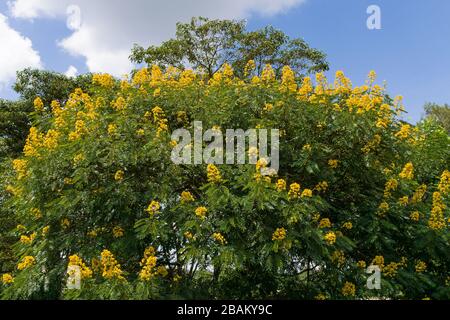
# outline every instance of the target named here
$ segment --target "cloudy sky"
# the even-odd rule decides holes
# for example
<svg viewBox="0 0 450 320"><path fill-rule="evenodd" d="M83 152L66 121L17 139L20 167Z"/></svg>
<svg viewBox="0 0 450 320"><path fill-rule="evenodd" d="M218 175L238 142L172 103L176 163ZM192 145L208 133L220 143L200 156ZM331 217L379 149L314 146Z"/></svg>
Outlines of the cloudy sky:
<svg viewBox="0 0 450 320"><path fill-rule="evenodd" d="M189 20L193 16L204 16L212 18L238 18L247 19L249 29L254 29L270 24L282 30L293 37L302 37L311 45L326 52L332 67L330 74L342 69L357 85L362 84L367 73L372 69L376 70L381 80L386 80L391 95L403 94L408 112L406 120L417 121L423 115L422 106L426 101L450 104L450 0L412 0L408 1L374 0L164 0L0 0L0 97L12 99L16 96L10 88L17 70L27 67L43 68L73 75L88 72L109 72L118 76L129 72L132 67L128 59L132 45L137 42L142 45L157 44L173 36L176 22ZM369 30L366 25L367 7L373 3L381 8L381 30ZM76 19L78 12L81 19Z"/></svg>

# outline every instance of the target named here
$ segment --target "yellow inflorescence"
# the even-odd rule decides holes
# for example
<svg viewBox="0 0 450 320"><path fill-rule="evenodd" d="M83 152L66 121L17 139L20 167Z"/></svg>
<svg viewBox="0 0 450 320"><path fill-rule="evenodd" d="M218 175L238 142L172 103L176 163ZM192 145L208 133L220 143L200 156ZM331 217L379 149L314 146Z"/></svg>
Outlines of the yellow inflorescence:
<svg viewBox="0 0 450 320"><path fill-rule="evenodd" d="M275 241L281 241L285 239L287 234L287 231L283 228L280 228L276 229L272 236L272 240Z"/></svg>
<svg viewBox="0 0 450 320"><path fill-rule="evenodd" d="M21 271L26 269L34 265L36 262L35 258L32 256L25 256L22 261L18 264L17 269Z"/></svg>
<svg viewBox="0 0 450 320"><path fill-rule="evenodd" d="M221 173L220 172L218 168L213 164L209 164L207 167L207 176L208 182L213 183L218 183L222 181Z"/></svg>
<svg viewBox="0 0 450 320"><path fill-rule="evenodd" d="M93 273L91 269L88 267L86 265L81 258L77 255L73 255L69 257L69 266L76 266L80 267L82 280L83 279L86 279L91 278Z"/></svg>
<svg viewBox="0 0 450 320"><path fill-rule="evenodd" d="M103 250L101 254L101 258L102 276L106 279L111 279L115 278L120 280L124 280L125 278L123 276L123 272L120 265L114 257L114 255L109 251L105 249L106 250Z"/></svg>
<svg viewBox="0 0 450 320"><path fill-rule="evenodd" d="M197 209L196 207L195 214L196 216L203 220L204 219L206 218L206 215L208 211L206 207L198 207Z"/></svg>

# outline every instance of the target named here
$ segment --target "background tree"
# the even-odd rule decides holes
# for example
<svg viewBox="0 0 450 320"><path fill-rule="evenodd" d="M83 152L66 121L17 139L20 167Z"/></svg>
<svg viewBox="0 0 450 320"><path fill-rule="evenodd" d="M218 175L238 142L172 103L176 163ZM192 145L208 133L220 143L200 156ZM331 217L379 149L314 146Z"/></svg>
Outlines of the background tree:
<svg viewBox="0 0 450 320"><path fill-rule="evenodd" d="M190 23L177 23L176 38L164 42L159 46L151 46L146 49L138 45L133 48L130 58L133 62L151 65L155 64L162 67L173 66L183 69L188 66L197 69L203 69L210 79L225 63L232 65L236 74L240 76L244 75L246 63L250 60L255 61L257 74L260 75L265 64L271 64L278 76L281 74L281 70L284 65L290 65L298 77L313 72L328 70L325 54L318 50L311 48L303 39L291 39L285 33L270 26L263 29L251 32L246 31L244 21L228 20L211 20L201 17L192 19Z"/></svg>
<svg viewBox="0 0 450 320"><path fill-rule="evenodd" d="M426 117L434 119L437 123L441 125L449 134L450 132L450 106L447 104L441 105L434 103L427 103L424 107L426 113Z"/></svg>

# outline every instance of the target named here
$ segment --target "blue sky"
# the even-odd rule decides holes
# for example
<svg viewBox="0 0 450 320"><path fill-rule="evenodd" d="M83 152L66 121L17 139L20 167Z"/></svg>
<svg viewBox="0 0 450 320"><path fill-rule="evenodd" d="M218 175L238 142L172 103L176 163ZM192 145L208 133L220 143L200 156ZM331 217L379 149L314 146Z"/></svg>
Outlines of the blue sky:
<svg viewBox="0 0 450 320"><path fill-rule="evenodd" d="M191 6L190 11L167 7L171 2L132 0L149 8L145 15L119 7L131 5L123 1L112 1L110 17L121 17L115 20L115 24L106 26L109 21L106 17L95 16L100 10L85 0L74 0L69 2L80 5L87 22L78 30L68 30L65 13L53 0L41 0L42 5L32 0L14 0L17 4L15 11L8 7L6 1L0 0L0 13L8 17L8 26L30 40L34 51L39 55L41 67L63 73L72 65L81 73L101 68L116 67L115 56L105 54L117 51L117 61L126 59L128 47L135 42L151 42L156 43L171 36L175 21L188 19L187 15L204 15L216 18L223 12L224 18L248 18L248 29L255 29L270 24L282 30L292 37L302 37L312 46L325 52L331 65L330 78L338 70L343 70L356 86L362 84L370 70L376 70L380 82L386 79L389 93L403 95L408 114L404 119L415 122L423 115L422 107L425 102L450 103L450 1L442 0L372 0L279 0L279 5L272 7L267 4L278 3L255 0L241 1L237 9L227 7L227 1L217 0L218 9L212 7L209 12L205 5ZM370 4L378 5L381 10L382 30L369 30L366 26L367 15L366 10ZM14 98L14 93L9 88L12 80L3 84L4 88L0 90L0 98ZM157 26L146 27L147 20L153 15L161 20ZM127 62L122 62L123 68L116 68L117 73L127 67ZM87 49L93 43L99 47L94 50ZM100 33L111 28L111 34ZM66 44L59 43L65 39L69 39ZM2 64L0 60L0 80ZM105 0L96 0L97 4ZM98 34L96 38L89 34Z"/></svg>

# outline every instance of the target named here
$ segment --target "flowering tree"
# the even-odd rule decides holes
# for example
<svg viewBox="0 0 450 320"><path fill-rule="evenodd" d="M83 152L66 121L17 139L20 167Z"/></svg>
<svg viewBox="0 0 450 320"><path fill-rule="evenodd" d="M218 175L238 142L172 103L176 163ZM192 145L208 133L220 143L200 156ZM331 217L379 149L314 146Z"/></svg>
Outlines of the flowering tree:
<svg viewBox="0 0 450 320"><path fill-rule="evenodd" d="M403 112L401 98L391 99L376 82L372 71L365 85L354 87L341 71L337 73L334 83L329 83L323 74L317 74L315 84L307 77L297 84L292 69L284 66L281 80L276 80L274 70L268 64L259 77L254 72L254 63L249 61L243 78L236 78L232 68L226 65L210 79L200 72L170 68L164 73L156 66L136 72L132 79L119 81L106 74L94 74L92 86L86 91L76 89L63 105L55 101L46 107L38 96L35 101L34 124L29 133L22 157L11 162L16 175L7 181L8 202L21 223L12 231L18 241L14 247L18 265L13 273L3 275L2 298L131 299L188 298L266 298L349 299L379 297L399 299L424 298L442 299L450 297L449 220L449 136L430 120L414 127L398 121L396 115ZM259 171L268 164L262 158L254 165L177 165L171 161L171 150L180 142L172 140L170 133L179 128L193 129L193 121L202 121L204 127L220 131L230 128L280 129L280 168L276 176L262 176ZM371 290L366 286L368 265L377 265L381 271L381 290ZM67 291L65 282L78 270L82 288ZM256 150L246 150L246 158Z"/></svg>

